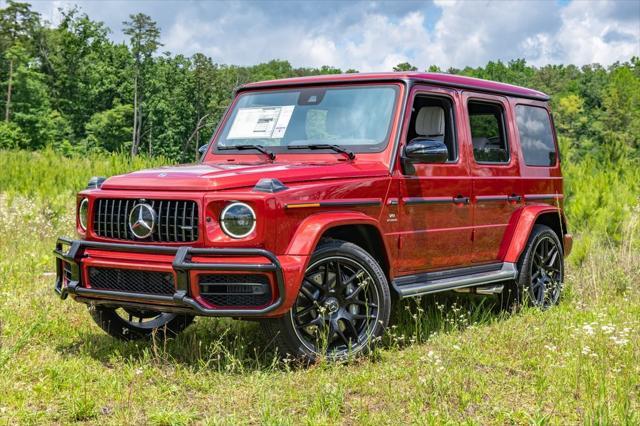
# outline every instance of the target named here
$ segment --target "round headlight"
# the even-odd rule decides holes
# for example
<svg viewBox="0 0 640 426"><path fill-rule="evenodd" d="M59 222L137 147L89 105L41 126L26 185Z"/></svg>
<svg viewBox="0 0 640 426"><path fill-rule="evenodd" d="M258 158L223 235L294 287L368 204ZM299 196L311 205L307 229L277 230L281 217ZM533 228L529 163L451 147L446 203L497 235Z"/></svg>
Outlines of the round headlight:
<svg viewBox="0 0 640 426"><path fill-rule="evenodd" d="M254 231L256 224L256 218L254 210L247 204L239 202L229 204L223 210L220 217L220 223L223 230L226 234L233 238L243 238L250 234Z"/></svg>
<svg viewBox="0 0 640 426"><path fill-rule="evenodd" d="M87 198L84 198L80 203L78 210L78 218L80 226L84 232L85 231L86 231L88 220L88 210L89 202Z"/></svg>

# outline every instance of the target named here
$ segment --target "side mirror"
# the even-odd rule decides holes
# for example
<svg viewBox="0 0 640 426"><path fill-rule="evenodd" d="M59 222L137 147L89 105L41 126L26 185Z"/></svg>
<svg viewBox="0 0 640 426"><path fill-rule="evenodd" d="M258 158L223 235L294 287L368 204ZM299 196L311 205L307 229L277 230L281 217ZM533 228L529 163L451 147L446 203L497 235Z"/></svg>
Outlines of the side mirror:
<svg viewBox="0 0 640 426"><path fill-rule="evenodd" d="M448 151L447 147L443 142L423 137L419 137L411 140L404 148L404 160L414 163L445 163L448 159Z"/></svg>
<svg viewBox="0 0 640 426"><path fill-rule="evenodd" d="M209 144L204 144L206 145L203 145L198 148L198 153L199 151L200 155L204 155L207 151L209 147Z"/></svg>

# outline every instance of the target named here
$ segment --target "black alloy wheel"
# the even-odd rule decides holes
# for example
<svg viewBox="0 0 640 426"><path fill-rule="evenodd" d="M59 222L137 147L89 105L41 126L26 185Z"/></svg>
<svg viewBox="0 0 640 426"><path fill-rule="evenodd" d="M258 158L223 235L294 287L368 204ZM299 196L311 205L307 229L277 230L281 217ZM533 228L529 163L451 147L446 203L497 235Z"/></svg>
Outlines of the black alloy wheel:
<svg viewBox="0 0 640 426"><path fill-rule="evenodd" d="M501 304L503 308L510 309L529 304L544 310L551 307L559 302L563 288L564 272L564 257L563 248L558 236L550 227L538 224L533 229L518 264L518 276L515 281L505 286L501 296Z"/></svg>
<svg viewBox="0 0 640 426"><path fill-rule="evenodd" d="M292 308L284 317L273 320L264 321L267 330L278 337L279 348L283 354L314 360L321 354L332 360L340 359L365 352L370 348L376 337L381 335L388 323L390 310L390 295L386 278L381 268L372 256L357 245L337 240L329 240L323 242L317 249L308 266L297 298Z"/></svg>
<svg viewBox="0 0 640 426"><path fill-rule="evenodd" d="M562 256L562 248L557 244L557 240L548 235L544 235L536 241L530 266L530 273L529 296L532 303L536 306L546 309L558 302L562 288L562 277L563 273Z"/></svg>
<svg viewBox="0 0 640 426"><path fill-rule="evenodd" d="M380 297L371 276L361 264L348 257L328 257L316 262L308 268L300 291L300 295L290 313L292 323L301 340L309 350L325 347L327 353L345 352L352 349L357 351L358 346L366 343L378 318Z"/></svg>
<svg viewBox="0 0 640 426"><path fill-rule="evenodd" d="M122 307L90 306L90 313L94 321L105 331L112 336L124 340L137 340L151 337L155 334L161 339L174 337L186 328L193 321L194 317L190 315L162 312L148 311Z"/></svg>

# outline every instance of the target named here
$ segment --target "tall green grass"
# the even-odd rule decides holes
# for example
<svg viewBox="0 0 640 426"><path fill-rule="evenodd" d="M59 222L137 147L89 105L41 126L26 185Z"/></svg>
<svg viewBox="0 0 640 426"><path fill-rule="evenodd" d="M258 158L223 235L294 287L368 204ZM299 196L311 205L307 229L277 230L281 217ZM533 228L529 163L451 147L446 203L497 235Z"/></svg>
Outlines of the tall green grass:
<svg viewBox="0 0 640 426"><path fill-rule="evenodd" d="M622 160L616 164L600 163L594 159L587 159L576 163L567 158L562 165L565 178L566 205L569 221L570 231L576 233L587 233L598 238L605 236L619 242L621 235L621 224L629 217L630 207L637 204L640 193L640 164L631 160ZM110 176L135 170L169 164L170 160L160 157L150 157L139 156L133 159L127 154L116 153L66 157L51 150L35 151L0 151L0 192L21 194L51 199L61 195L68 196L84 188L90 176Z"/></svg>
<svg viewBox="0 0 640 426"><path fill-rule="evenodd" d="M493 309L490 299L452 295L410 300L396 307L394 322L380 347L369 357L344 364L321 363L304 369L276 358L272 339L253 322L201 318L173 341L119 342L93 324L84 305L59 299L52 293L53 278L51 249L57 235L72 233L74 224L73 211L53 212L44 198L0 194L0 357L0 424L64 424L76 422L87 424L427 424L640 424L639 366L640 352L640 211L631 209L627 219L621 226L619 243L595 238L580 267L568 265L565 295L559 306L544 312L527 308L515 316Z"/></svg>
<svg viewBox="0 0 640 426"><path fill-rule="evenodd" d="M592 249L603 240L618 244L624 239L624 224L628 222L633 213L633 209L640 204L640 163L630 160L624 160L614 164L607 163L602 164L594 159L587 159L577 163L565 161L563 165L563 172L565 179L565 207L568 219L569 231L581 237L576 241L571 259L575 264L581 264Z"/></svg>
<svg viewBox="0 0 640 426"><path fill-rule="evenodd" d="M14 150L10 151L0 150L0 192L9 193L16 193L45 198L61 194L72 194L85 188L88 181L92 176L111 176L145 168L154 167L169 164L169 160L162 157L153 157L139 156L132 158L128 155L117 153L90 153L86 155L76 155L67 157L48 149L40 151L34 151Z"/></svg>
<svg viewBox="0 0 640 426"><path fill-rule="evenodd" d="M57 236L74 233L73 198L93 174L106 176L167 163L164 159L138 158L132 161L126 155L63 157L51 152L0 151L0 305L0 423L177 424L460 424L640 424L640 368L636 360L640 359L640 211L638 201L640 176L637 165L627 161L604 167L595 162L564 163L569 224L576 237L576 253L569 258L565 295L559 306L545 312L527 308L515 316L495 310L490 299L457 295L433 296L396 305L393 322L381 346L368 357L344 365L323 363L303 369L277 358L272 339L251 322L200 318L174 341L120 342L106 335L92 323L85 306L53 296L53 262L51 250Z"/></svg>

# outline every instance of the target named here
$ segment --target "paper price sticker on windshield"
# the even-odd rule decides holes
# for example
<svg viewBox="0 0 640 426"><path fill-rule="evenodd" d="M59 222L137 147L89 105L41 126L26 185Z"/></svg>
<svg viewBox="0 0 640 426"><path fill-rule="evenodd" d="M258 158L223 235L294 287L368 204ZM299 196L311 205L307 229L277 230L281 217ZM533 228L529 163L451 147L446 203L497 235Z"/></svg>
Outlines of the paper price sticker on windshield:
<svg viewBox="0 0 640 426"><path fill-rule="evenodd" d="M226 139L246 139L283 138L291 118L294 108L293 104L289 106L267 107L245 108L240 108L237 113L228 135Z"/></svg>

